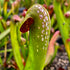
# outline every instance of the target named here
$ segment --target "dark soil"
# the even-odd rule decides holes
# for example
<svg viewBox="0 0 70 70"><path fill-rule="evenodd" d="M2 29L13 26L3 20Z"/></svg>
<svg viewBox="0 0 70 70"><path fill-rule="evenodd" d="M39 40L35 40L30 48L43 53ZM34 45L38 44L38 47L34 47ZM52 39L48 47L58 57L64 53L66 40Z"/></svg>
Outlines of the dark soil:
<svg viewBox="0 0 70 70"><path fill-rule="evenodd" d="M49 64L47 68L47 65L44 70L66 70L70 70L70 66L67 54L65 50L61 51L63 50L59 50L52 64L50 66ZM49 68L50 69L48 69L48 68Z"/></svg>

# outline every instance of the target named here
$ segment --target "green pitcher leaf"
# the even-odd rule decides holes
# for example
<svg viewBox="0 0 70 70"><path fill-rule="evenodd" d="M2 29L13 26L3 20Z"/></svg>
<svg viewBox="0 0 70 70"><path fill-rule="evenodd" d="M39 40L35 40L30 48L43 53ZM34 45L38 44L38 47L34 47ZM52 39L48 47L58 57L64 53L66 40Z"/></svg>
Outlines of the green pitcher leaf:
<svg viewBox="0 0 70 70"><path fill-rule="evenodd" d="M45 66L46 54L49 42L50 30L50 24L51 26L50 22L50 18L47 10L42 6L38 4L33 5L31 8L28 9L28 10L25 17L23 22L21 23L23 23L20 29L20 31L24 33L25 32L29 30L30 30L29 33L29 55L27 60L26 65L24 70L43 70L44 66Z"/></svg>

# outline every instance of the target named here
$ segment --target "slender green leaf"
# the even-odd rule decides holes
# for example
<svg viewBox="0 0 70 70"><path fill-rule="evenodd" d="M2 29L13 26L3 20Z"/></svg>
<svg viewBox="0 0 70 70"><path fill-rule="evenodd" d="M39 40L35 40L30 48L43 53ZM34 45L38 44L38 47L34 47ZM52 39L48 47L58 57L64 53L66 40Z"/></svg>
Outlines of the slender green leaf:
<svg viewBox="0 0 70 70"><path fill-rule="evenodd" d="M10 30L11 40L13 51L13 55L14 53L15 60L20 70L23 70L24 67L22 61L20 51L19 44L17 38L17 28L15 24L13 23L11 23L11 28L10 26L11 32Z"/></svg>
<svg viewBox="0 0 70 70"><path fill-rule="evenodd" d="M8 28L8 29L4 31L4 32L0 34L0 40L2 40L5 36L9 34L10 30L10 28Z"/></svg>

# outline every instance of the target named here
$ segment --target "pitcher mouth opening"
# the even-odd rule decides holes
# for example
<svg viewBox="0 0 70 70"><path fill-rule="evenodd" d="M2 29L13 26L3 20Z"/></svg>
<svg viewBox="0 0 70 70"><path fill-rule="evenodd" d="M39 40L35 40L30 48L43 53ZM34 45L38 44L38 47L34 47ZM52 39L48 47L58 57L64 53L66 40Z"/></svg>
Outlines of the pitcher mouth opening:
<svg viewBox="0 0 70 70"><path fill-rule="evenodd" d="M27 19L22 25L20 29L21 32L24 33L28 31L29 31L31 24L33 24L34 21L33 18L31 18L31 17Z"/></svg>

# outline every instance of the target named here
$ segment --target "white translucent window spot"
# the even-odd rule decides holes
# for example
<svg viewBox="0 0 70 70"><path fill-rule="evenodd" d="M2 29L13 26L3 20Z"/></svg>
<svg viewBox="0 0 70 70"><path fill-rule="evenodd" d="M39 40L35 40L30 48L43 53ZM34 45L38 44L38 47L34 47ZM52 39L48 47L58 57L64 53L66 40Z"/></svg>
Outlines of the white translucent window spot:
<svg viewBox="0 0 70 70"><path fill-rule="evenodd" d="M43 15L39 15L40 19L44 18L43 17Z"/></svg>
<svg viewBox="0 0 70 70"><path fill-rule="evenodd" d="M41 23L44 25L44 22Z"/></svg>
<svg viewBox="0 0 70 70"><path fill-rule="evenodd" d="M38 5L34 6L37 7L38 7Z"/></svg>
<svg viewBox="0 0 70 70"><path fill-rule="evenodd" d="M48 24L46 21L46 28Z"/></svg>
<svg viewBox="0 0 70 70"><path fill-rule="evenodd" d="M45 38L46 39L47 39L46 35Z"/></svg>
<svg viewBox="0 0 70 70"><path fill-rule="evenodd" d="M40 36L43 37L43 35Z"/></svg>
<svg viewBox="0 0 70 70"><path fill-rule="evenodd" d="M37 10L37 13L39 13L39 10Z"/></svg>
<svg viewBox="0 0 70 70"><path fill-rule="evenodd" d="M44 28L44 25L41 26Z"/></svg>
<svg viewBox="0 0 70 70"><path fill-rule="evenodd" d="M46 31L46 36L48 34Z"/></svg>
<svg viewBox="0 0 70 70"><path fill-rule="evenodd" d="M42 41L44 41L44 38L42 38Z"/></svg>
<svg viewBox="0 0 70 70"><path fill-rule="evenodd" d="M44 30L42 30L42 33L44 33Z"/></svg>
<svg viewBox="0 0 70 70"><path fill-rule="evenodd" d="M47 27L47 30L49 30L49 27Z"/></svg>
<svg viewBox="0 0 70 70"><path fill-rule="evenodd" d="M39 51L37 48L37 53Z"/></svg>
<svg viewBox="0 0 70 70"><path fill-rule="evenodd" d="M46 14L48 13L44 12L44 16L48 15Z"/></svg>
<svg viewBox="0 0 70 70"><path fill-rule="evenodd" d="M38 8L41 9L40 5Z"/></svg>
<svg viewBox="0 0 70 70"><path fill-rule="evenodd" d="M47 20L43 19L44 22L47 22L45 21Z"/></svg>
<svg viewBox="0 0 70 70"><path fill-rule="evenodd" d="M47 40L49 37L50 36L47 36Z"/></svg>
<svg viewBox="0 0 70 70"><path fill-rule="evenodd" d="M48 20L48 17L46 15L45 19Z"/></svg>
<svg viewBox="0 0 70 70"><path fill-rule="evenodd" d="M44 12L44 9L40 10L43 12Z"/></svg>
<svg viewBox="0 0 70 70"><path fill-rule="evenodd" d="M49 30L49 27L47 26L46 30Z"/></svg>
<svg viewBox="0 0 70 70"><path fill-rule="evenodd" d="M40 27L37 28L40 29Z"/></svg>

